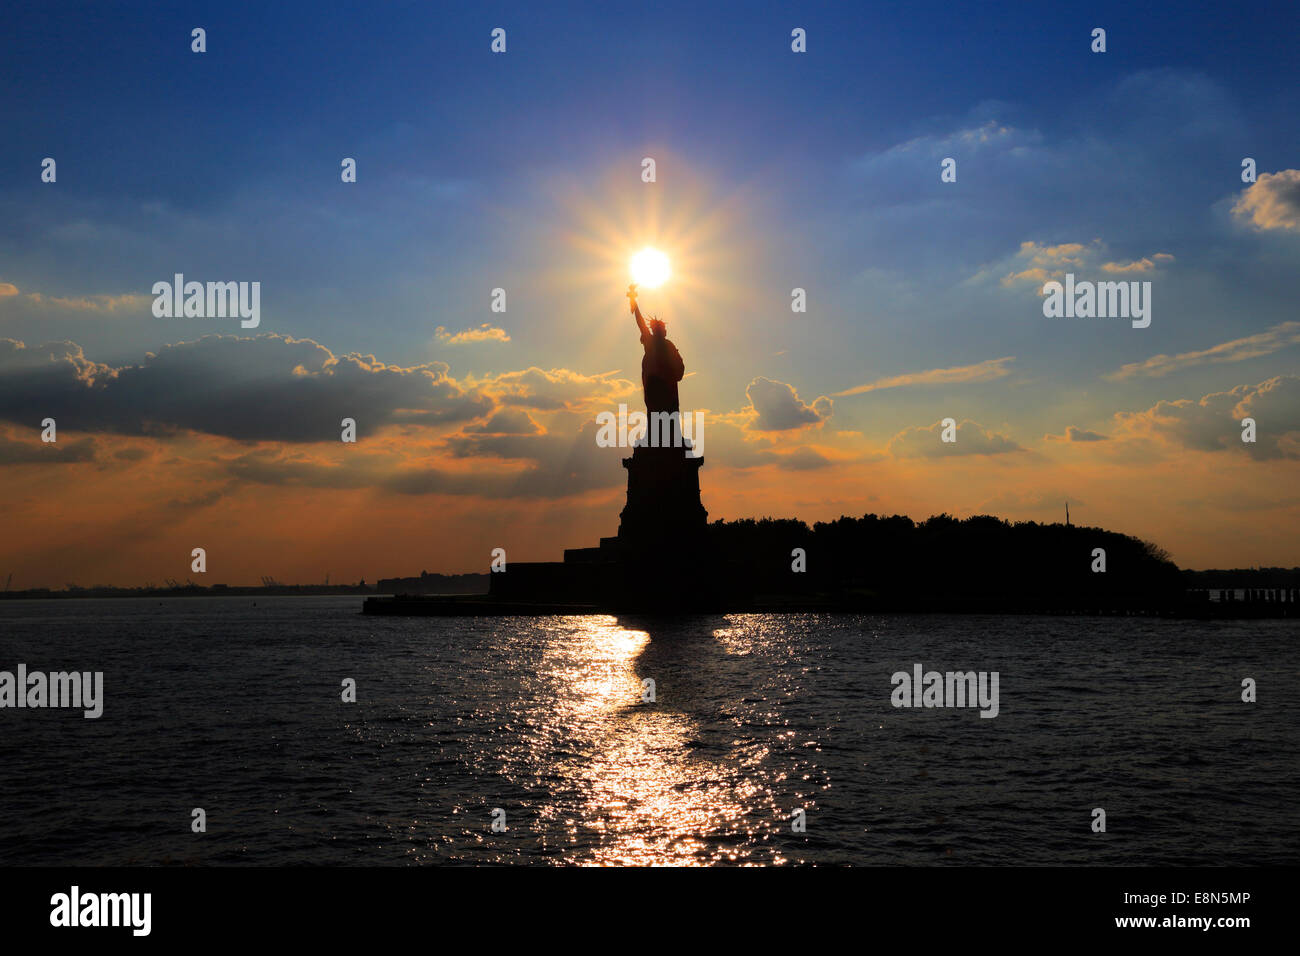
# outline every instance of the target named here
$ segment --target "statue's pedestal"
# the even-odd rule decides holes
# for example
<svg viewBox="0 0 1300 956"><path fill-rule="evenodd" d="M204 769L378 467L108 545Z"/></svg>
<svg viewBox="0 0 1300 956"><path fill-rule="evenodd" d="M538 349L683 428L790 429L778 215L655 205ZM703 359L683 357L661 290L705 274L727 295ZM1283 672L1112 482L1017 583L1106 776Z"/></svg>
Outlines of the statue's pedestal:
<svg viewBox="0 0 1300 956"><path fill-rule="evenodd" d="M617 536L600 538L599 547L567 549L562 562L538 563L510 562L506 572L490 575L490 596L504 602L542 601L603 606L649 613L681 613L712 609L717 602L715 572L707 548L707 513L700 500L699 471L704 459L686 456L686 447L637 445L623 464L628 473L627 498Z"/></svg>
<svg viewBox="0 0 1300 956"><path fill-rule="evenodd" d="M684 447L655 447L637 445L632 456L621 460L628 473L627 500L620 516L618 544L626 559L633 560L676 556L678 565L685 549L695 549L703 544L707 527L707 513L700 500L699 470L703 463L703 457L689 457Z"/></svg>

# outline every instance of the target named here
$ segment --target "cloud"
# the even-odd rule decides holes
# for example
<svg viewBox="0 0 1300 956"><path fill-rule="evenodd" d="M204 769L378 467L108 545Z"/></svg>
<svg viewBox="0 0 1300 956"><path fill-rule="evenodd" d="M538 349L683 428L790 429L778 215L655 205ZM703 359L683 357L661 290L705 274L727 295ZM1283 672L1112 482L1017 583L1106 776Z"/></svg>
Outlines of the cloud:
<svg viewBox="0 0 1300 956"><path fill-rule="evenodd" d="M436 328L435 333L437 339L441 342L448 345L458 345L492 341L505 343L510 341L510 336L502 329L485 323L478 328L465 330L454 334L448 333L444 327L440 326Z"/></svg>
<svg viewBox="0 0 1300 956"><path fill-rule="evenodd" d="M1005 286L1010 286L1018 282L1031 281L1038 285L1052 277L1063 276L1068 269L1076 268L1081 270L1085 268L1085 262L1096 254L1101 244L1099 239L1094 239L1090 247L1080 243L1064 243L1053 246L1040 245L1033 241L1023 241L1015 257L1023 263L1022 271L1008 273L1000 282Z"/></svg>
<svg viewBox="0 0 1300 956"><path fill-rule="evenodd" d="M1065 434L1061 436L1050 434L1044 436L1045 440L1059 442L1092 442L1109 440L1108 436L1092 431L1071 425L1066 428Z"/></svg>
<svg viewBox="0 0 1300 956"><path fill-rule="evenodd" d="M1014 355L985 361L976 364L940 369L934 369L884 378L871 383L857 386L841 392L835 393L835 397L849 396L882 389L924 385L984 382L1003 378L1011 373L1006 364L1015 361Z"/></svg>
<svg viewBox="0 0 1300 956"><path fill-rule="evenodd" d="M335 355L317 342L267 334L253 338L213 335L146 354L140 363L117 367L89 360L78 343L62 342L29 347L13 339L0 339L0 418L23 424L55 416L61 429L167 438L177 449L165 465L204 460L204 467L225 480L343 490L370 488L402 494L445 494L507 498L559 498L594 489L613 489L626 481L617 453L597 446L595 421L572 418L635 391L634 384L611 373L585 375L564 369L510 371L478 381L457 381L441 361L407 368L388 366L369 355ZM0 442L0 463L87 459L94 456L94 442L63 445L56 450L6 439ZM756 464L805 469L819 465L816 451L776 452L769 449L757 453ZM405 431L398 437L375 436L385 426L460 426L459 433ZM363 442L343 447L338 440L343 417L356 418ZM233 454L220 439L286 443ZM149 453L125 450L109 459L125 466ZM543 427L528 410L545 410L552 414ZM194 447L208 450L198 460L190 454Z"/></svg>
<svg viewBox="0 0 1300 956"><path fill-rule="evenodd" d="M0 466L9 465L68 463L82 462L96 460L97 450L94 440L89 438L48 443L37 440L33 441L17 440L8 435L0 435Z"/></svg>
<svg viewBox="0 0 1300 956"><path fill-rule="evenodd" d="M863 175L895 174L899 168L912 168L923 162L928 166L932 163L937 170L938 160L951 156L957 158L988 150L1011 152L1038 145L1042 138L1037 132L1020 129L995 119L990 119L984 122L943 133L919 136L897 144L883 151L863 157L855 163L856 171Z"/></svg>
<svg viewBox="0 0 1300 956"><path fill-rule="evenodd" d="M1243 191L1231 210L1239 219L1248 220L1254 228L1263 231L1278 229L1289 231L1300 231L1300 169L1286 169L1278 172L1260 174L1256 182Z"/></svg>
<svg viewBox="0 0 1300 956"><path fill-rule="evenodd" d="M751 407L738 412L726 414L714 414L703 409L705 425L705 460L711 469L749 470L766 467L792 471L805 471L829 467L837 463L813 446L800 443L801 436L811 433L796 430L774 431L758 431L753 428L755 413Z"/></svg>
<svg viewBox="0 0 1300 956"><path fill-rule="evenodd" d="M894 458L923 457L933 458L960 455L992 455L1025 450L1010 438L987 429L973 421L965 420L956 426L956 442L945 442L940 439L943 425L941 420L927 427L919 426L906 429L893 437L886 448Z"/></svg>
<svg viewBox="0 0 1300 956"><path fill-rule="evenodd" d="M106 313L145 310L154 301L151 296L139 294L98 294L70 297L48 296L38 292L22 294L14 283L0 282L0 299L11 299L16 303L21 301L43 310L68 310L79 313Z"/></svg>
<svg viewBox="0 0 1300 956"><path fill-rule="evenodd" d="M619 399L626 399L639 391L639 387L629 380L616 377L616 373L602 373L587 375L565 369L553 369L546 371L535 366L524 370L495 374L472 383L503 404L545 411L563 411L578 412L618 404Z"/></svg>
<svg viewBox="0 0 1300 956"><path fill-rule="evenodd" d="M138 434L185 429L236 439L311 442L337 439L342 417L353 417L363 432L396 422L455 423L483 417L495 408L492 398L449 377L447 364L438 362L406 368L385 365L373 357L354 354L337 356L315 341L266 334L251 338L211 334L193 342L165 346L158 354L148 353L141 364L115 368L89 361L75 342L52 343L32 348L11 339L0 339L0 416L19 423L54 416L64 428Z"/></svg>
<svg viewBox="0 0 1300 956"><path fill-rule="evenodd" d="M1300 376L1280 375L1253 386L1241 385L1228 391L1208 394L1197 400L1160 401L1146 411L1116 414L1116 421L1126 434L1133 437L1152 437L1189 449L1211 452L1242 449L1256 459L1300 458ZM1241 420L1247 417L1254 418L1257 426L1256 442L1243 442Z"/></svg>
<svg viewBox="0 0 1300 956"><path fill-rule="evenodd" d="M759 431L782 431L822 423L832 415L832 399L821 395L811 404L804 403L791 385L759 376L752 380L746 390L753 416L749 427Z"/></svg>
<svg viewBox="0 0 1300 956"><path fill-rule="evenodd" d="M343 489L369 487L379 482L387 468L388 457L364 453L349 457L340 463L323 460L304 453L259 449L222 462L222 468L226 476L242 481L279 486L300 486L330 489Z"/></svg>
<svg viewBox="0 0 1300 956"><path fill-rule="evenodd" d="M790 452L778 455L778 464L784 468L797 471L812 470L827 467L833 463L816 449L809 446L799 446Z"/></svg>
<svg viewBox="0 0 1300 956"><path fill-rule="evenodd" d="M223 469L232 478L269 485L338 489L375 488L405 495L447 495L529 499L555 499L603 488L613 489L626 481L626 473L619 465L620 451L601 448L597 443L595 420L568 431L554 430L545 434L468 434L449 437L435 467L422 460L412 466L405 457L383 448L372 452L360 447L353 453L331 459L309 450L258 449L224 462Z"/></svg>
<svg viewBox="0 0 1300 956"><path fill-rule="evenodd" d="M1208 349L1181 353L1173 356L1159 354L1140 362L1126 364L1117 371L1104 376L1107 380L1121 380L1134 377L1160 377L1183 369L1202 365L1242 361L1270 354L1300 342L1300 321L1288 321L1275 326L1263 332L1218 344Z"/></svg>
<svg viewBox="0 0 1300 956"><path fill-rule="evenodd" d="M490 477L488 486L513 497L560 497L589 489L623 487L627 477L619 462L629 450L601 448L596 441L596 421L588 419L575 428L550 430L545 434L481 434L472 432L447 438L446 447L454 459L472 462L480 474L484 468L481 459L491 458L526 466L522 471L518 467L502 477ZM805 471L827 467L834 464L817 450L806 445L779 449L764 439L751 440L740 427L705 413L705 459L715 466L741 470L769 466L782 470ZM425 485L422 481L400 482L403 490ZM468 493L485 493L484 485L475 485Z"/></svg>
<svg viewBox="0 0 1300 956"><path fill-rule="evenodd" d="M1168 253L1159 252L1128 261L1103 261L1108 247L1099 239L1094 239L1089 243L1063 243L1053 246L1041 245L1033 241L1024 241L1009 263L998 269L1011 268L1000 280L1001 286L1010 287L1025 283L1039 286L1052 279L1061 280L1067 272L1084 273L1100 271L1112 274L1139 274L1151 272L1158 267L1175 263L1175 257ZM979 279L991 274L995 269L987 267L973 278Z"/></svg>
<svg viewBox="0 0 1300 956"><path fill-rule="evenodd" d="M4 338L0 340L0 394L19 385L36 387L55 369L60 379L68 374L79 383L88 387L98 380L107 380L117 373L107 365L92 362L85 357L80 346L70 341L52 342L30 349L20 341Z"/></svg>
<svg viewBox="0 0 1300 956"><path fill-rule="evenodd" d="M1203 74L1184 70L1155 70L1126 75L1093 87L1049 117L1027 102L981 104L963 117L918 118L920 137L854 162L844 179L836 234L869 250L878 269L912 275L921 261L933 279L945 285L970 272L969 262L989 260L989 249L1013 252L1023 238L1047 238L1045 246L1106 235L1132 236L1132 209L1154 210L1167 231L1192 247L1205 227L1204 208L1218 196L1184 159L1248 134L1240 105L1222 84ZM1005 262L982 277L993 285L1010 274L1041 286L1052 269L1023 261ZM1169 249L1125 247L1106 259L1122 264ZM959 186L939 184L939 159L956 158ZM1062 181L1072 184L1068 197L1061 192ZM1002 187L1015 181L1014 192Z"/></svg>
<svg viewBox="0 0 1300 956"><path fill-rule="evenodd" d="M78 312L114 312L126 310L141 310L151 305L154 297L137 294L125 294L119 295L101 294L71 297L46 296L40 293L29 293L23 297L38 306L72 310Z"/></svg>
<svg viewBox="0 0 1300 956"><path fill-rule="evenodd" d="M552 427L544 433L513 433L499 429L526 419L520 411L504 410L483 426L472 426L428 448L395 455L392 444L371 452L362 444L340 456L312 449L258 449L223 461L221 468L228 478L269 485L338 489L374 488L405 495L481 496L496 499L558 499L590 491L615 490L625 486L626 474L619 462L628 450L601 448L596 441L597 426L594 420ZM716 468L745 471L760 468L802 472L831 467L835 462L811 446L778 447L768 438L751 436L738 425L706 414L706 459Z"/></svg>
<svg viewBox="0 0 1300 956"><path fill-rule="evenodd" d="M525 411L510 409L502 409L492 416L487 422L468 426L464 432L477 434L516 435L537 434L543 430Z"/></svg>
<svg viewBox="0 0 1300 956"><path fill-rule="evenodd" d="M1115 262L1106 262L1101 265L1101 270L1110 273L1143 273L1153 271L1159 263L1161 265L1176 262L1174 255L1163 253L1157 253L1152 256L1143 258L1125 263Z"/></svg>

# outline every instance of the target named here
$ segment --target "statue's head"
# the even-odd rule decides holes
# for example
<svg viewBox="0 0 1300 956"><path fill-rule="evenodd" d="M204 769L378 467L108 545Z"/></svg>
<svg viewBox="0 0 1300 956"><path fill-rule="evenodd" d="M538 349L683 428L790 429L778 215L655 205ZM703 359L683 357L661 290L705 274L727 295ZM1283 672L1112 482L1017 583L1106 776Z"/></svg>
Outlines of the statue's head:
<svg viewBox="0 0 1300 956"><path fill-rule="evenodd" d="M666 326L663 321L656 317L652 317L648 324L653 336L659 338L663 338L666 334Z"/></svg>

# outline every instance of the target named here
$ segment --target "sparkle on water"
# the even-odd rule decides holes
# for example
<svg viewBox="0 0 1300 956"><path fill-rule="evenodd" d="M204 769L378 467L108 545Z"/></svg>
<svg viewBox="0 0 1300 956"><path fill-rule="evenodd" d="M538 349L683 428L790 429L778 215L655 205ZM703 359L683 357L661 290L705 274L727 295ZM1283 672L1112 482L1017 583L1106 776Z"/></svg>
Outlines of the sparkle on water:
<svg viewBox="0 0 1300 956"><path fill-rule="evenodd" d="M708 861L747 862L749 854L730 844L734 838L742 846L758 836L762 827L746 816L754 805L764 806L772 823L781 817L775 799L758 780L701 752L699 721L671 706L646 705L648 675L637 672L651 640L648 632L626 628L612 618L585 617L554 621L568 638L551 642L542 675L547 685L569 690L554 700L554 716L546 730L555 737L547 747L562 751L561 741L586 741L554 766L553 773L578 785L578 805L557 803L538 807L539 831L555 833L557 846L586 849L579 862L590 864L695 864ZM762 754L751 754L740 763L752 767ZM525 762L534 761L532 750L518 754ZM771 862L785 862L779 852L766 858Z"/></svg>

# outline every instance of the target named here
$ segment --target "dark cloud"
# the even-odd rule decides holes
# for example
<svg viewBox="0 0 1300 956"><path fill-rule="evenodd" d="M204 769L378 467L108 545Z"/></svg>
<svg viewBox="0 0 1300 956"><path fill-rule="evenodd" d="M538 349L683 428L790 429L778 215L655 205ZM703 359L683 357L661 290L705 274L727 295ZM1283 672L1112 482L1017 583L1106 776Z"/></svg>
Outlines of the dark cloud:
<svg viewBox="0 0 1300 956"><path fill-rule="evenodd" d="M466 469L421 465L414 467L388 453L349 452L334 462L300 453L260 449L227 461L223 469L230 478L254 483L332 489L378 488L406 495L459 495L495 498L556 499L587 491L624 487L627 478L619 460L631 454L631 449L601 448L596 441L598 426L589 420L574 428L553 428L546 433L514 434L472 430L446 438L444 461L464 462ZM734 425L709 420L704 433L705 458L713 467L747 469L768 465L783 469L804 471L834 464L807 446L776 452L769 442L747 440L743 431Z"/></svg>
<svg viewBox="0 0 1300 956"><path fill-rule="evenodd" d="M745 391L756 417L750 427L760 431L774 431L787 430L824 422L831 416L832 400L822 395L809 405L801 400L793 387L785 383L774 381L760 376L753 379Z"/></svg>
<svg viewBox="0 0 1300 956"><path fill-rule="evenodd" d="M1072 425L1067 427L1064 435L1057 435L1049 434L1044 436L1046 440L1060 442L1092 442L1109 440L1109 436Z"/></svg>
<svg viewBox="0 0 1300 956"><path fill-rule="evenodd" d="M1253 386L1241 385L1228 391L1208 394L1197 400L1161 401L1143 412L1118 414L1117 419L1130 434L1138 436L1155 436L1190 449L1205 451L1241 450L1258 459L1298 458L1300 454L1300 376L1280 375ZM1256 442L1242 442L1243 418L1254 418L1256 425Z"/></svg>
<svg viewBox="0 0 1300 956"><path fill-rule="evenodd" d="M576 431L532 435L484 434L454 436L445 443L453 459L472 461L472 468L463 470L425 466L412 467L387 454L349 454L336 463L300 454L258 450L227 461L224 469L231 478L254 483L332 489L378 488L409 495L438 494L553 499L590 490L621 486L626 480L619 459L629 451L600 448L596 443L596 426L593 420Z"/></svg>
<svg viewBox="0 0 1300 956"><path fill-rule="evenodd" d="M48 443L39 440L29 441L17 440L5 435L0 435L0 466L34 464L69 463L92 461L97 458L97 448L93 439L87 438ZM40 428L33 429L33 434L39 436Z"/></svg>
<svg viewBox="0 0 1300 956"><path fill-rule="evenodd" d="M271 334L248 338L210 334L196 341L167 346L158 353L148 353L141 364L116 368L89 361L74 342L51 343L30 349L11 339L0 339L0 415L14 423L54 416L64 428L151 435L176 429L186 429L242 440L311 442L338 438L342 417L354 418L362 432L396 422L453 423L484 417L496 406L491 397L450 377L446 363L437 362L406 368L385 365L373 357L354 354L336 356L319 343Z"/></svg>
<svg viewBox="0 0 1300 956"><path fill-rule="evenodd" d="M629 450L599 448L590 410L635 390L633 384L610 373L589 376L561 369L529 369L463 382L452 379L444 362L400 369L359 354L336 356L319 343L271 334L250 338L214 335L147 354L140 364L115 367L89 360L75 342L61 342L30 348L12 339L0 339L0 406L6 419L25 423L55 416L62 429L160 437L188 430L242 441L278 441L290 446L219 458L217 472L232 481L329 489L379 488L405 494L446 494L549 499L622 485L626 478L619 461ZM822 421L831 413L829 398L805 405L788 385L756 378L748 391L754 406L740 424L706 419L704 451L717 466L743 469L767 465L789 470L808 470L832 464L813 448L777 448L753 432L753 422L775 432ZM422 444L443 461L426 463L390 447L356 447L333 455L294 445L338 444L341 418L355 418L362 436L387 424L462 424L460 431L437 444ZM0 462L47 461L53 456L32 445L10 442L0 448ZM527 410L587 409L543 431ZM60 461L94 457L92 442L66 446ZM133 462L148 456L145 450L128 444L111 454L114 461Z"/></svg>
<svg viewBox="0 0 1300 956"><path fill-rule="evenodd" d="M632 454L630 449L602 448L596 443L597 424L588 420L578 428L567 432L559 429L543 434L462 435L449 438L446 445L455 457L476 459L489 458L529 463L530 469L497 478L497 488L513 496L526 497L559 497L581 491L620 485L626 481L620 458Z"/></svg>

